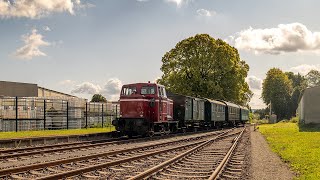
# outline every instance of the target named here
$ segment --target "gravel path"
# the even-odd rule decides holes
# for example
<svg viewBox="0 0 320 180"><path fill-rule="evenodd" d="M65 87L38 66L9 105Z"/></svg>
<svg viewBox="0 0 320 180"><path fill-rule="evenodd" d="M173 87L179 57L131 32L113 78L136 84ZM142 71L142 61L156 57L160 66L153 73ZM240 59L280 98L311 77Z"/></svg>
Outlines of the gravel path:
<svg viewBox="0 0 320 180"><path fill-rule="evenodd" d="M295 176L293 172L289 169L287 165L283 162L281 160L276 154L272 152L264 137L262 136L260 132L256 131L253 131L253 127L251 127L251 147L252 151L251 156L252 159L250 172L251 176L250 179L257 180L290 180L294 178Z"/></svg>

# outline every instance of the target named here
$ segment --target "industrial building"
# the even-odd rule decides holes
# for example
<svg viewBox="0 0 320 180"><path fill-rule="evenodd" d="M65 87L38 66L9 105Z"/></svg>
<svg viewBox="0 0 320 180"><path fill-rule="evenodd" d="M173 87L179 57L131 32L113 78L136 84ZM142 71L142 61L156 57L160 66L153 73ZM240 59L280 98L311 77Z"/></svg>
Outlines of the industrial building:
<svg viewBox="0 0 320 180"><path fill-rule="evenodd" d="M75 129L91 127L103 127L108 124L111 125L111 120L117 117L119 113L119 109L118 102L113 102L109 101L104 103L95 103L89 102L85 99L68 94L52 90L42 87L40 87L36 84L24 83L16 82L0 81L0 131L20 131L33 130L56 129Z"/></svg>
<svg viewBox="0 0 320 180"><path fill-rule="evenodd" d="M72 98L78 98L75 96L64 93L52 90L42 87L40 87L36 84L28 83L14 82L4 81L0 81L0 96L5 97L48 97L46 98L51 97Z"/></svg>
<svg viewBox="0 0 320 180"><path fill-rule="evenodd" d="M320 123L320 86L316 86L318 87L307 88L304 92L300 99L297 111L297 115L298 113L300 123L310 124L311 123Z"/></svg>

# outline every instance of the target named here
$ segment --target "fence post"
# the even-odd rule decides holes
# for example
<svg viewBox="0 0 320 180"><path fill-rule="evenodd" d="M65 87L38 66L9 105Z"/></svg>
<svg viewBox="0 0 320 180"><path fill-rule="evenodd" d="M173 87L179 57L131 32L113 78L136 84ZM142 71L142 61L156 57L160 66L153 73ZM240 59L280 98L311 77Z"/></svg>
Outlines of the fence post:
<svg viewBox="0 0 320 180"><path fill-rule="evenodd" d="M103 122L104 120L103 116L104 114L104 107L102 103L102 129L104 124Z"/></svg>
<svg viewBox="0 0 320 180"><path fill-rule="evenodd" d="M66 113L67 117L67 129L69 129L69 113L68 112L69 108L69 104L67 100L67 115Z"/></svg>
<svg viewBox="0 0 320 180"><path fill-rule="evenodd" d="M17 133L18 129L18 97L15 98L16 114L14 115L16 115L15 124L16 122L15 127L16 125L15 129Z"/></svg>
<svg viewBox="0 0 320 180"><path fill-rule="evenodd" d="M86 122L86 126L85 126L87 130L87 124L88 126L87 122L88 112L88 103L86 101L86 114L85 112L86 116L85 118Z"/></svg>
<svg viewBox="0 0 320 180"><path fill-rule="evenodd" d="M44 119L44 131L46 128L46 101L44 98L44 117L43 115Z"/></svg>

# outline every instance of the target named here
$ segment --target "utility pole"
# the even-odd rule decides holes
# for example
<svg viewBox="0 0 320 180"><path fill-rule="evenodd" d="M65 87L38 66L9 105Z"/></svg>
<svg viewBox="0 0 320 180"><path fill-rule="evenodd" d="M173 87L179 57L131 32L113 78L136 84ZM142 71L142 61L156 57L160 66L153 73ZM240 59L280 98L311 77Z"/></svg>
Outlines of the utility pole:
<svg viewBox="0 0 320 180"><path fill-rule="evenodd" d="M272 113L272 104L270 99L270 107L269 105L270 110L269 117L271 117Z"/></svg>

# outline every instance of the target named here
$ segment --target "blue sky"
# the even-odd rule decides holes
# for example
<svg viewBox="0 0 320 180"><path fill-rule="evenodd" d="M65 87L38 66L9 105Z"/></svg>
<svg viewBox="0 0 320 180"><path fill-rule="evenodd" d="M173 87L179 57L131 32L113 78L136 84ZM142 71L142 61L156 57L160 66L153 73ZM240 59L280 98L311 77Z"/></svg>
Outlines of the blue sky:
<svg viewBox="0 0 320 180"><path fill-rule="evenodd" d="M255 108L265 107L260 98L262 80L269 69L273 67L278 67L286 71L305 73L312 69L320 69L319 57L320 41L320 25L317 20L320 15L320 2L315 0L297 1L281 0L260 1L248 0L237 1L205 0L82 0L10 0L0 0L0 54L1 80L36 83L40 86L88 98L98 92L106 95L108 99L117 99L121 84L136 82L153 81L162 74L160 70L162 56L183 39L201 33L208 33L213 37L225 40L232 45L238 48L241 58L249 64L250 70L247 81L255 94L250 104Z"/></svg>

